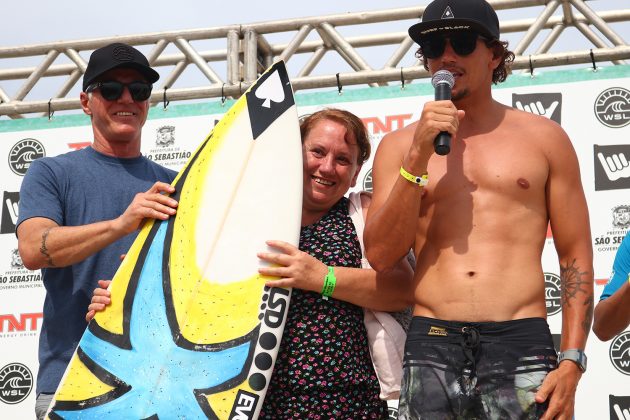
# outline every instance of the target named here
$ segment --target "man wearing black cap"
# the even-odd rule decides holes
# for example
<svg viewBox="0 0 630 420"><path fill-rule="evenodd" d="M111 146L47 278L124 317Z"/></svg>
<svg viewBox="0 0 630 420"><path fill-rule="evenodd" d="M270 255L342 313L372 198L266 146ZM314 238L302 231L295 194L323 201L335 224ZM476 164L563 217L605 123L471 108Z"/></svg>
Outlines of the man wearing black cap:
<svg viewBox="0 0 630 420"><path fill-rule="evenodd" d="M175 177L175 173L154 163L141 155L141 130L147 118L152 85L160 76L152 69L144 55L131 46L115 42L92 52L85 74L80 98L83 110L91 119L94 138L91 147L50 158L43 158L33 162L22 183L17 228L19 249L24 265L31 270L42 269L43 281L47 292L43 310L44 316L40 340L36 411L38 418L43 418L46 410L86 326L84 314L98 280L112 278L119 264L119 257L128 250L145 218L166 219L175 213L177 202L166 195L175 191L169 184Z"/></svg>
<svg viewBox="0 0 630 420"><path fill-rule="evenodd" d="M513 55L499 38L499 21L492 7L484 0L435 0L426 7L421 22L409 28L409 35L421 46L417 52L432 75L443 69L453 74L452 100L427 101L417 122L385 137L379 146L372 169L374 192L365 232L367 256L373 268L386 271L412 248L416 256L414 317L408 334L400 406L401 419L430 418L572 418L577 383L586 367L585 344L592 320L593 302L593 274L589 219L576 156L567 134L553 121L502 105L492 98L491 84L504 81ZM541 259L548 223L552 226L559 261L562 287L563 330L560 357L556 355L546 318L545 287ZM434 154L434 141L441 131L451 135L450 152L446 156Z"/></svg>

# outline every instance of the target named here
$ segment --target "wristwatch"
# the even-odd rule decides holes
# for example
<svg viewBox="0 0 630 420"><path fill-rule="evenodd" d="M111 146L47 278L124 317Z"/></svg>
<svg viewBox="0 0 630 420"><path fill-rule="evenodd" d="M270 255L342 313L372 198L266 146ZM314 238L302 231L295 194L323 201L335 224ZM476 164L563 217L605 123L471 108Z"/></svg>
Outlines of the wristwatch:
<svg viewBox="0 0 630 420"><path fill-rule="evenodd" d="M564 360L570 360L577 364L581 371L585 373L587 366L587 357L583 350L577 349L569 349L564 351L563 351L558 354L558 364Z"/></svg>

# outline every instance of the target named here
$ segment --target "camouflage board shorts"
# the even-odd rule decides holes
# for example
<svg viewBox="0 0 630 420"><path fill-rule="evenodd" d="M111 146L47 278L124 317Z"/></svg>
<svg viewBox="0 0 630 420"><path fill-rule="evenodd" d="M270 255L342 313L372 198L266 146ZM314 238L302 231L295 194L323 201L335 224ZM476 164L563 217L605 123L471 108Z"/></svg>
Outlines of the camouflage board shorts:
<svg viewBox="0 0 630 420"><path fill-rule="evenodd" d="M534 396L548 372L556 368L557 356L547 322L541 318L531 318L500 322L484 322L472 323L440 320L415 316L411 323L405 348L404 370L398 419L538 419L544 412L547 406L535 403Z"/></svg>

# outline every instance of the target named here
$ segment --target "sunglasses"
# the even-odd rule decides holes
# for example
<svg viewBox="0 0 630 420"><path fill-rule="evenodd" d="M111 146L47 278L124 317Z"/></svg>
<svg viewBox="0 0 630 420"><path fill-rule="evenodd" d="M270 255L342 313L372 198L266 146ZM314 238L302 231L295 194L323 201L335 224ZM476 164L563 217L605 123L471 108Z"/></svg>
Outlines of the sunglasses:
<svg viewBox="0 0 630 420"><path fill-rule="evenodd" d="M102 97L106 100L111 101L118 100L122 95L125 87L128 89L130 94L134 101L140 102L149 99L152 91L152 84L140 81L134 81L126 84L116 81L106 81L102 82L97 82L89 85L86 90L86 93L91 92L98 88Z"/></svg>
<svg viewBox="0 0 630 420"><path fill-rule="evenodd" d="M451 46L455 53L461 56L465 56L470 54L476 49L477 39L487 40L486 38L478 34L471 32L455 32L445 35L434 35L424 38L419 44L422 50L423 56L430 59L435 59L443 55L446 47L447 38Z"/></svg>

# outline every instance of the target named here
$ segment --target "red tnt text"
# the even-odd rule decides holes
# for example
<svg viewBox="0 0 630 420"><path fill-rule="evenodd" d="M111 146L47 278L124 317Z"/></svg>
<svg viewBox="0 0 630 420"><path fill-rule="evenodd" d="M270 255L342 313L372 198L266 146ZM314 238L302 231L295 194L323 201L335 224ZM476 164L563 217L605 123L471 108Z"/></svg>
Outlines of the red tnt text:
<svg viewBox="0 0 630 420"><path fill-rule="evenodd" d="M394 115L386 116L384 123L380 118L376 117L371 117L363 118L362 120L368 130L372 132L373 134L388 133L397 129L402 129L405 125L405 121L410 119L412 116L412 114L403 114L399 115Z"/></svg>
<svg viewBox="0 0 630 420"><path fill-rule="evenodd" d="M5 332L14 332L37 331L37 321L43 318L43 313L25 313L19 315L19 320L12 314L0 314L0 333Z"/></svg>

